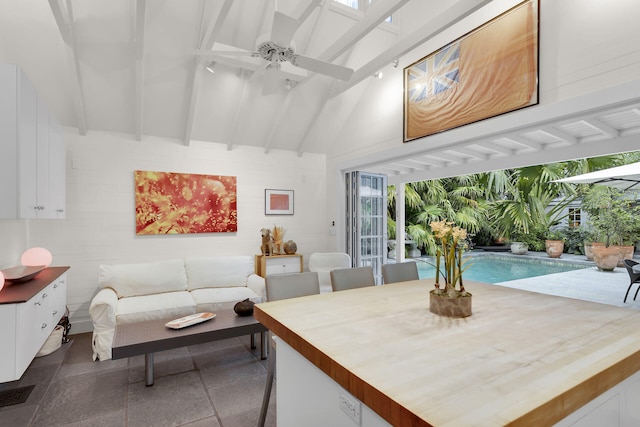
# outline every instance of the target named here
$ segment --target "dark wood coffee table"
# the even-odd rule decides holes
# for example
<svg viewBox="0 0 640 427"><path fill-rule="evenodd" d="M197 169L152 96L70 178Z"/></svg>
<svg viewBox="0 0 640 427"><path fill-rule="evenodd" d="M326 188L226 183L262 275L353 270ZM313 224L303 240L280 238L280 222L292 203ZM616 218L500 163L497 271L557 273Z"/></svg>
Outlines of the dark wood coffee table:
<svg viewBox="0 0 640 427"><path fill-rule="evenodd" d="M261 359L267 359L267 329L252 316L240 317L232 310L215 311L216 317L210 320L178 330L168 328L164 325L172 319L161 319L120 325L116 327L112 350L112 359L118 359L145 354L145 374L147 387L153 385L154 379L153 361L155 352L218 340L247 335L251 335L251 347L255 348L254 334L261 333Z"/></svg>

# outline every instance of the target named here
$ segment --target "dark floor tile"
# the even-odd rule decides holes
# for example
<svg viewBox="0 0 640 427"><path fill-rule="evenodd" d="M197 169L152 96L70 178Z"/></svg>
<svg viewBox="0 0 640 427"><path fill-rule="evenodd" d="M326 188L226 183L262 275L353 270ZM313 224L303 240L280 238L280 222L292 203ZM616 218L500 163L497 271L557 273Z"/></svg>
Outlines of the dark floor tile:
<svg viewBox="0 0 640 427"><path fill-rule="evenodd" d="M57 375L64 378L75 375L77 375L115 370L122 370L127 369L128 363L127 359L99 361L93 361L92 354L92 349L91 345L92 337L92 333L82 333L84 334L72 335L72 341L73 345L70 351L67 352L61 367Z"/></svg>
<svg viewBox="0 0 640 427"><path fill-rule="evenodd" d="M149 387L145 386L144 382L140 382L129 385L128 402L128 418L127 422L129 427L144 426L177 426L215 416L214 410L199 376L196 372L189 372L157 378L153 386Z"/></svg>
<svg viewBox="0 0 640 427"><path fill-rule="evenodd" d="M125 407L127 384L127 370L93 373L72 376L65 378L59 377L52 381L43 398L32 426L43 426L62 425L113 412Z"/></svg>
<svg viewBox="0 0 640 427"><path fill-rule="evenodd" d="M0 426L23 427L28 427L38 408L37 405L25 403L20 405L14 405L0 408Z"/></svg>
<svg viewBox="0 0 640 427"><path fill-rule="evenodd" d="M244 427L257 425L261 408L251 408L251 409L231 415L222 418L223 427ZM275 404L270 404L265 421L265 427L276 427L276 409Z"/></svg>
<svg viewBox="0 0 640 427"><path fill-rule="evenodd" d="M194 370L194 363L187 348L176 349L158 352L154 353L154 378L159 378L165 376L186 372ZM145 380L145 356L141 355L129 358L129 382L133 383Z"/></svg>
<svg viewBox="0 0 640 427"><path fill-rule="evenodd" d="M261 407L266 380L266 372L264 375L248 376L239 376L235 381L219 385L208 387L208 391L214 406L225 426L224 419L231 416L240 414L249 410Z"/></svg>
<svg viewBox="0 0 640 427"><path fill-rule="evenodd" d="M79 421L67 424L63 427L126 427L126 414L124 409L120 409L120 410L113 412L96 416Z"/></svg>

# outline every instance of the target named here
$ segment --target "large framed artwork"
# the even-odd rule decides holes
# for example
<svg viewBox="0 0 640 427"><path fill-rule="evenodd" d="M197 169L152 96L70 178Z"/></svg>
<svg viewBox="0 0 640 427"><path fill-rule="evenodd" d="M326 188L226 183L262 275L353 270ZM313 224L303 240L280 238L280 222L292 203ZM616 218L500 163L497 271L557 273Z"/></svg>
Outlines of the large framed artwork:
<svg viewBox="0 0 640 427"><path fill-rule="evenodd" d="M287 190L265 189L265 215L294 215L294 190Z"/></svg>
<svg viewBox="0 0 640 427"><path fill-rule="evenodd" d="M134 171L135 183L136 225L136 234L142 235L204 233L223 232L237 232L237 224L236 176L226 176L148 171Z"/></svg>
<svg viewBox="0 0 640 427"><path fill-rule="evenodd" d="M538 0L528 0L516 6L458 39L412 64L404 69L404 142L427 136L533 105L538 104Z"/></svg>

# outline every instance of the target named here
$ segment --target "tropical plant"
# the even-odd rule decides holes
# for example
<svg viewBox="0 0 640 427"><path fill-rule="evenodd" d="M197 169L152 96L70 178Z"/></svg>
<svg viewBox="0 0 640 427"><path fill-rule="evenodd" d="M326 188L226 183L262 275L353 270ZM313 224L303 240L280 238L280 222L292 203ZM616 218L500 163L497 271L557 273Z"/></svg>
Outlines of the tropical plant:
<svg viewBox="0 0 640 427"><path fill-rule="evenodd" d="M443 295L449 298L461 297L467 295L462 278L462 274L469 259L463 260L462 254L468 246L466 229L456 226L454 222L444 221L435 221L430 223L431 230L439 245L436 255L435 278L435 288L434 292L439 295ZM440 287L440 280L441 276L444 282L442 287ZM445 265L441 265L441 256ZM459 289L455 289L459 282Z"/></svg>
<svg viewBox="0 0 640 427"><path fill-rule="evenodd" d="M583 200L583 207L589 214L589 222L592 227L604 240L605 246L612 244L625 245L633 245L640 237L640 207L634 205L634 201L625 198L624 193L614 188L604 186L594 185L586 194Z"/></svg>

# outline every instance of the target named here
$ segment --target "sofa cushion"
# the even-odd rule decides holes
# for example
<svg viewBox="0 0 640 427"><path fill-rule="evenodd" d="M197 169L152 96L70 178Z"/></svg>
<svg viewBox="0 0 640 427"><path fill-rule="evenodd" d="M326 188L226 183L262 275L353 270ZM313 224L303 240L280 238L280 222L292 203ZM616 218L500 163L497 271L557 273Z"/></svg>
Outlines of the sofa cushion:
<svg viewBox="0 0 640 427"><path fill-rule="evenodd" d="M119 298L153 294L176 291L183 291L187 289L187 281L183 259L175 259L152 263L105 265L99 265L99 285L103 288L108 287L114 289Z"/></svg>
<svg viewBox="0 0 640 427"><path fill-rule="evenodd" d="M247 287L231 287L227 288L219 288L197 289L190 292L196 304L196 308L197 312L214 312L220 309L231 309L238 302L248 298L258 303L262 301L261 297Z"/></svg>
<svg viewBox="0 0 640 427"><path fill-rule="evenodd" d="M148 320L160 319L164 318L169 319L173 319L196 313L196 306L194 300L189 292L185 291L179 292L172 292L150 295L121 298L118 302L116 313L117 323L121 324L138 322Z"/></svg>
<svg viewBox="0 0 640 427"><path fill-rule="evenodd" d="M188 290L207 288L245 287L247 282L247 277L254 272L254 266L252 257L248 256L214 256L210 257L200 257L186 258L184 262L188 283Z"/></svg>

